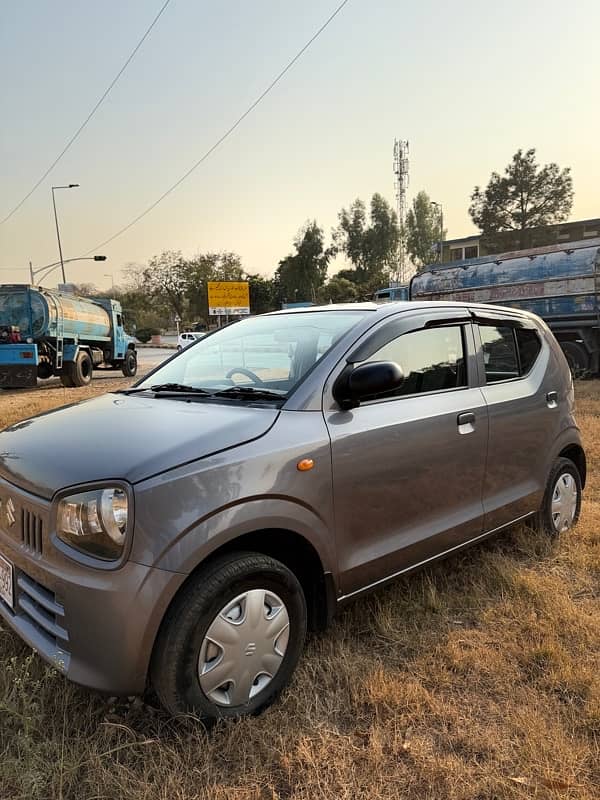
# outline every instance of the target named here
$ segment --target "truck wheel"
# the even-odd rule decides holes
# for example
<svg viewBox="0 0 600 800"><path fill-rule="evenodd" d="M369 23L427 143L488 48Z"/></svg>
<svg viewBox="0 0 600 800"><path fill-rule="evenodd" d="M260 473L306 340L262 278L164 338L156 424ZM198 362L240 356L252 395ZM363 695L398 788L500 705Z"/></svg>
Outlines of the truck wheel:
<svg viewBox="0 0 600 800"><path fill-rule="evenodd" d="M72 388L76 385L70 371L63 367L63 371L60 375L60 380L62 385L67 388Z"/></svg>
<svg viewBox="0 0 600 800"><path fill-rule="evenodd" d="M236 552L215 560L197 573L174 600L162 623L152 659L151 682L163 706L174 715L193 713L210 722L220 719L257 714L271 704L290 680L302 650L307 626L307 612L304 594L296 576L279 561L259 553Z"/></svg>
<svg viewBox="0 0 600 800"><path fill-rule="evenodd" d="M73 365L71 374L75 386L84 386L90 384L92 377L93 366L90 354L83 350L79 352Z"/></svg>
<svg viewBox="0 0 600 800"><path fill-rule="evenodd" d="M122 368L122 372L125 377L135 377L137 370L137 356L134 350L127 350L123 361Z"/></svg>
<svg viewBox="0 0 600 800"><path fill-rule="evenodd" d="M589 357L587 352L579 343L570 341L559 342L561 347L567 360L569 367L574 378L581 377L587 373L589 369Z"/></svg>

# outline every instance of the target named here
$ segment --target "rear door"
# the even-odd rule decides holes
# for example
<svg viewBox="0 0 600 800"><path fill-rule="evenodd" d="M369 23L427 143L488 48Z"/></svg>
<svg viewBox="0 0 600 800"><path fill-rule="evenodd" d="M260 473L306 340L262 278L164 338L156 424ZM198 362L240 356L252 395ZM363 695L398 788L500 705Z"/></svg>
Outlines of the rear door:
<svg viewBox="0 0 600 800"><path fill-rule="evenodd" d="M489 531L507 524L537 509L540 505L547 477L545 473L548 449L559 434L560 418L557 393L563 383L557 363L547 342L532 320L528 318L486 312L484 317L476 318L474 326L475 339L478 346L478 361L482 379L482 391L488 407L489 423L489 444L483 498L485 514L485 529Z"/></svg>
<svg viewBox="0 0 600 800"><path fill-rule="evenodd" d="M351 411L341 411L326 388L325 417L331 440L336 535L342 591L346 596L481 535L483 522L482 490L487 446L487 408L477 381L476 351L468 312L462 309L455 313L401 314L377 327L349 356L350 363L388 360L398 362L405 373L405 382L392 396L374 397Z"/></svg>

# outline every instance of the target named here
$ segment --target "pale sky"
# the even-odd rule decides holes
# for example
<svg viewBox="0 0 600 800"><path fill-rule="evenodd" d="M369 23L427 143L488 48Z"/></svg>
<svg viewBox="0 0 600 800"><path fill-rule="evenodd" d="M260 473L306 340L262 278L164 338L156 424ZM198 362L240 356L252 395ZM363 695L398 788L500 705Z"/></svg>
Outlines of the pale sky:
<svg viewBox="0 0 600 800"><path fill-rule="evenodd" d="M330 233L341 207L378 191L394 203L392 156L394 137L410 140L410 196L423 189L442 205L449 238L476 232L467 213L473 185L487 183L492 170L502 171L518 148L537 147L539 160L572 167L576 196L571 219L600 216L599 108L598 103L600 4L595 0L507 0L492 3L472 0L404 2L397 0L352 0L267 98L222 147L150 215L101 251L110 259L104 263L82 262L68 267L68 280L90 281L105 289L128 262L144 262L164 249L182 250L187 257L202 251L231 250L239 252L246 270L270 275L291 247L294 234L307 218L314 218ZM172 0L136 57L76 143L25 205L0 230L0 282L27 281L29 259L37 266L58 260L50 186L73 182L82 188L57 193L64 258L80 257L137 216L194 163L244 111L338 5L339 0ZM25 0L0 5L0 73L3 79L2 99L0 219L4 217L38 179L96 103L162 5L163 0Z"/></svg>

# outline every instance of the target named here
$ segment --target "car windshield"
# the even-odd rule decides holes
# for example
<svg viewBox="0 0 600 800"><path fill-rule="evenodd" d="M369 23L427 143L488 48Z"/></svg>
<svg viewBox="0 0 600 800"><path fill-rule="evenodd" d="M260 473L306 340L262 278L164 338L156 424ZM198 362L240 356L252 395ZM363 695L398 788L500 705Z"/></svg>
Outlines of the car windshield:
<svg viewBox="0 0 600 800"><path fill-rule="evenodd" d="M269 315L260 316L237 322L202 338L137 385L137 391L159 387L161 391L182 392L202 389L212 393L218 392L237 399L250 399L262 392L262 400L273 392L273 399L285 398L290 391L323 356L339 338L358 322L368 311L358 309Z"/></svg>

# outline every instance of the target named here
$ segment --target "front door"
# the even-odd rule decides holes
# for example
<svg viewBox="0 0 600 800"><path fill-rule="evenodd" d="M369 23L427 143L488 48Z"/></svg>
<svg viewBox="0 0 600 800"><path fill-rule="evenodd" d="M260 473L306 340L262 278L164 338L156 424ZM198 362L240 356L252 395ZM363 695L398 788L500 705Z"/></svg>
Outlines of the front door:
<svg viewBox="0 0 600 800"><path fill-rule="evenodd" d="M333 402L325 414L331 441L336 533L342 594L349 595L481 535L483 520L482 493L488 434L487 408L477 381L474 340L468 313L461 311L451 319L435 318L433 327L425 327L432 317L412 316L403 323L396 319L382 324L359 348L359 361L396 361L402 368L406 381L392 396L375 397L349 411L341 411Z"/></svg>

